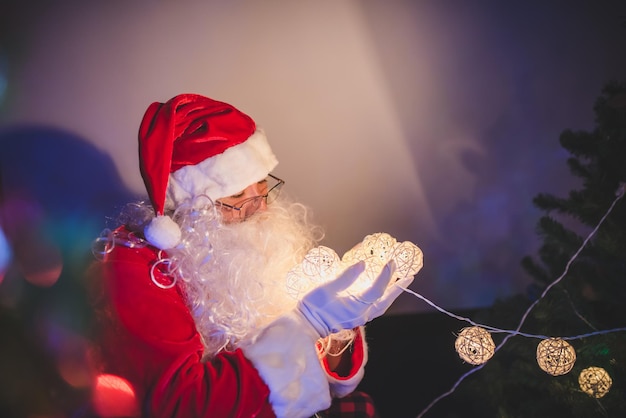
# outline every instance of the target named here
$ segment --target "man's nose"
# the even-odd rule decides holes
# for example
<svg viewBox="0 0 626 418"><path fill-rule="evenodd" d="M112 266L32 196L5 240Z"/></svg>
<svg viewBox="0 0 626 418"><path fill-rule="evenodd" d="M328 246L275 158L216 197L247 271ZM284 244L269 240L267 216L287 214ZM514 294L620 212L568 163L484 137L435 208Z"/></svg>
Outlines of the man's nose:
<svg viewBox="0 0 626 418"><path fill-rule="evenodd" d="M244 219L248 218L257 212L262 212L266 210L267 206L266 199L259 197L254 201L244 207L245 213L242 214Z"/></svg>
<svg viewBox="0 0 626 418"><path fill-rule="evenodd" d="M254 188L254 193L257 198L255 202L248 207L245 215L246 217L250 216L258 211L265 211L267 208L267 203L266 198L259 197L266 193L266 188L264 184L256 184L252 187Z"/></svg>
<svg viewBox="0 0 626 418"><path fill-rule="evenodd" d="M265 211L267 208L267 202L266 198L261 198L258 206L257 211Z"/></svg>

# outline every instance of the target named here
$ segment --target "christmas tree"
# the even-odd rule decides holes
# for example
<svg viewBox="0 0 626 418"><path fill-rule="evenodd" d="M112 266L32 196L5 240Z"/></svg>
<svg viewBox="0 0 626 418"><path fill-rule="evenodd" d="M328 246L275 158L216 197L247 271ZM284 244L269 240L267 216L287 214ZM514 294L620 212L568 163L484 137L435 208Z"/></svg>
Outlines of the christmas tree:
<svg viewBox="0 0 626 418"><path fill-rule="evenodd" d="M447 411L445 416L457 416L506 417L626 417L626 202L622 198L626 181L626 82L613 81L606 84L594 105L595 127L591 132L566 130L560 135L560 145L571 154L567 161L570 172L580 180L580 188L569 192L567 198L539 193L532 203L545 213L538 222L537 231L542 241L537 255L524 257L521 264L533 279L528 294L497 301L493 306L478 313L474 321L505 330L515 330L524 316L528 312L520 331L533 336L511 335L491 359L476 373L471 374L446 402L454 408L438 407ZM537 349L542 337L563 337L575 352L575 362L568 372L551 374L541 369L539 362L558 363L555 352L545 357ZM590 369L604 371L599 385L591 385L590 394L586 392ZM505 340L507 334L493 333L496 346ZM582 373L583 385L578 381ZM468 411L475 411L475 415L468 415Z"/></svg>

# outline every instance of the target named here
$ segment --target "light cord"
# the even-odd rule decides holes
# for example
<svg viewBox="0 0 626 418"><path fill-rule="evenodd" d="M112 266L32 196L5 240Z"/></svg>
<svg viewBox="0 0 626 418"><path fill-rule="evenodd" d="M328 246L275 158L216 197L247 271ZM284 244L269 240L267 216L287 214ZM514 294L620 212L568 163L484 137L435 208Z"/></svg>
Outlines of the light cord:
<svg viewBox="0 0 626 418"><path fill-rule="evenodd" d="M417 293L410 289L406 288L404 291L411 294L420 299L439 311L451 317L488 330L495 333L502 333L511 334L511 336L521 336L531 338L543 339L552 338L549 336L522 332L518 330L510 330L498 328L476 322L468 318L450 312L438 306L426 298L422 295ZM589 333L572 336L559 337L564 340L572 340L581 339L593 336L619 331L626 331L626 327L621 328L616 328L608 330L596 331Z"/></svg>

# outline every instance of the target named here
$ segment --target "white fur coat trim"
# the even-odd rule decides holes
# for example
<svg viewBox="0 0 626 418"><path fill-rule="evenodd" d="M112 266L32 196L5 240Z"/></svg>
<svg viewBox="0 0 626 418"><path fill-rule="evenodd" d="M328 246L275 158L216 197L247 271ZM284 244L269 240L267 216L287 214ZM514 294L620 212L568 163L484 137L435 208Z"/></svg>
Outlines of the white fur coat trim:
<svg viewBox="0 0 626 418"><path fill-rule="evenodd" d="M280 418L289 418L310 417L318 411L326 409L330 406L331 400L328 378L319 360L315 346L315 342L318 337L312 327L306 323L305 319L292 312L280 317L262 330L248 342L242 345L242 349L245 355L254 365L270 389L269 399L275 413Z"/></svg>

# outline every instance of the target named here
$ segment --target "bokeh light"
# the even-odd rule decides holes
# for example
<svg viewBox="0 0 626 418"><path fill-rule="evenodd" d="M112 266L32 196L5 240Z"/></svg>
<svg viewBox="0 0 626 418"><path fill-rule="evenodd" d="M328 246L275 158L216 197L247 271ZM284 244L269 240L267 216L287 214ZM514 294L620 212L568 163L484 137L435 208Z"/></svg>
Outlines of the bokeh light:
<svg viewBox="0 0 626 418"><path fill-rule="evenodd" d="M92 403L94 410L100 418L126 417L137 416L139 410L134 389L128 381L118 376L109 374L101 374L96 377L92 399Z"/></svg>

